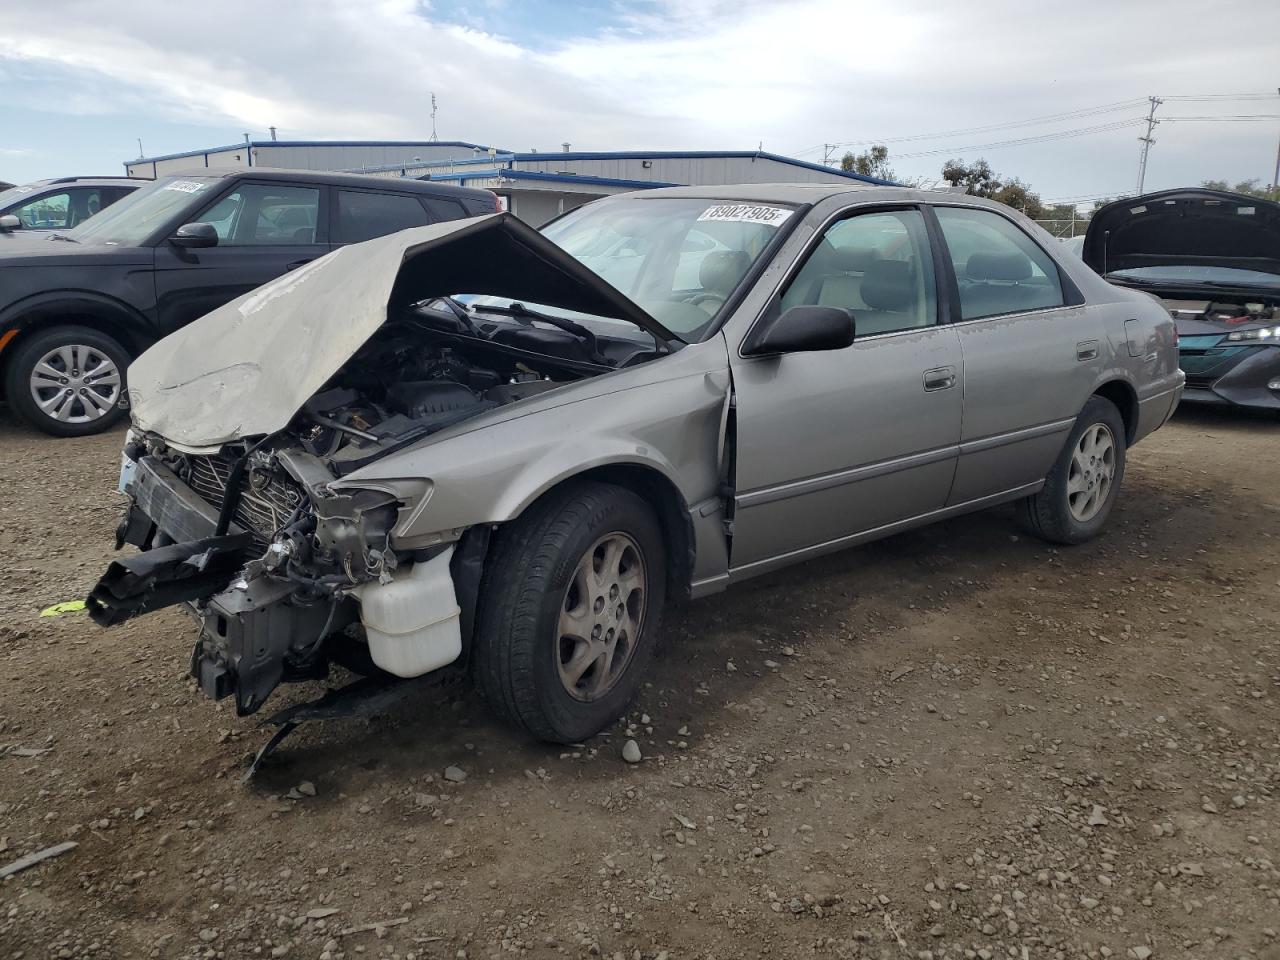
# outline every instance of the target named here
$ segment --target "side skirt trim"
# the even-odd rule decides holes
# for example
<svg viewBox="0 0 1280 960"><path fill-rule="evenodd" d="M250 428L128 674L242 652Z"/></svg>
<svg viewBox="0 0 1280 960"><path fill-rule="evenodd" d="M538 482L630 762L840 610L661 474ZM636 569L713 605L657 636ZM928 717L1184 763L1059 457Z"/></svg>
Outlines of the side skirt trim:
<svg viewBox="0 0 1280 960"><path fill-rule="evenodd" d="M769 558L731 569L728 574L695 582L692 586L694 596L701 596L721 588L786 566L952 517L998 505L1035 494L1044 487L1044 479L996 494L941 508L924 514Z"/></svg>

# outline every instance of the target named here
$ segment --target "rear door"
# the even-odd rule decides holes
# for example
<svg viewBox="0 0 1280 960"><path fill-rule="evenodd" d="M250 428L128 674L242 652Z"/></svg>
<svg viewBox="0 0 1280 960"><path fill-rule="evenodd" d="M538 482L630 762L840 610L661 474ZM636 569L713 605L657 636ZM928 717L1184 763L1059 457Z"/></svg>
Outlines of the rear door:
<svg viewBox="0 0 1280 960"><path fill-rule="evenodd" d="M163 241L156 250L156 281L159 321L166 333L263 284L328 252L326 186L309 183L257 182L247 179L238 181L190 220L212 224L219 236L217 247L185 250Z"/></svg>
<svg viewBox="0 0 1280 960"><path fill-rule="evenodd" d="M1038 482L1048 473L1079 411L1097 383L1101 364L1103 328L1047 251L1010 218L987 208L937 205L934 209L947 252L947 263L957 304L955 327L963 354L963 427L956 477L949 504L959 504Z"/></svg>
<svg viewBox="0 0 1280 960"><path fill-rule="evenodd" d="M850 309L855 317L855 343L844 349L747 359L731 352L736 410L735 497L731 564L737 577L759 572L808 553L837 548L857 536L943 508L951 487L961 429L961 356L957 334L941 312L932 247L925 215L914 204L863 212L856 208L827 226L766 312L813 304Z"/></svg>

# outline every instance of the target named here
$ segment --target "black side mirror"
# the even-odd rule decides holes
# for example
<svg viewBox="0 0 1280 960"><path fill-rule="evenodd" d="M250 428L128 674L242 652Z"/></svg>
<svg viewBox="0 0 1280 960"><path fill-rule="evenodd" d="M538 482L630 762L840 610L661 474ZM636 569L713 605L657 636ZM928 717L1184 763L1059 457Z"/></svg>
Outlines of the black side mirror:
<svg viewBox="0 0 1280 960"><path fill-rule="evenodd" d="M853 314L847 309L826 306L804 305L793 307L765 320L754 328L743 345L741 353L745 356L760 356L785 353L821 351L841 349L854 343L855 325Z"/></svg>
<svg viewBox="0 0 1280 960"><path fill-rule="evenodd" d="M169 240L173 245L184 248L205 248L217 246L219 239L215 226L207 223L195 222L180 226Z"/></svg>

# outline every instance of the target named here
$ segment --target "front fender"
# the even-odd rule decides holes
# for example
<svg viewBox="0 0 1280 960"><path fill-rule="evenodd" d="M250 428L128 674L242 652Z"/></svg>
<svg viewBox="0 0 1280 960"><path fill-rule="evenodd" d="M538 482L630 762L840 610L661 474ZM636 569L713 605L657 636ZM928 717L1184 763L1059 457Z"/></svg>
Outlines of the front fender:
<svg viewBox="0 0 1280 960"><path fill-rule="evenodd" d="M722 413L730 384L726 366L600 396L588 397L395 453L333 484L334 488L374 486L393 491L403 486L407 505L396 528L396 539L415 546L454 538L469 526L507 522L519 516L533 501L558 485L590 470L618 464L649 468L669 480L689 507L716 495L719 480L718 459ZM423 479L430 481L430 490L421 496Z"/></svg>

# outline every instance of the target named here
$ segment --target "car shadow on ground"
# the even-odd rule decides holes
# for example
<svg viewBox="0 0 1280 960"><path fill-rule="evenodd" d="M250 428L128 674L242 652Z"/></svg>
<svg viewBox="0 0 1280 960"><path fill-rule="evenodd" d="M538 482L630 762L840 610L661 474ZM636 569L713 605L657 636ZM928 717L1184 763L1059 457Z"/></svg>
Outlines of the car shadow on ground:
<svg viewBox="0 0 1280 960"><path fill-rule="evenodd" d="M1198 426L1253 432L1260 430L1273 430L1280 431L1280 411L1275 411L1238 407L1184 402L1179 405L1174 415L1174 421L1189 426Z"/></svg>
<svg viewBox="0 0 1280 960"><path fill-rule="evenodd" d="M647 756L657 753L665 763L679 758L679 740L697 741L718 735L746 704L777 692L780 673L813 671L812 649L837 636L842 642L837 658L848 652L848 662L826 662L819 671L833 674L848 696L866 696L882 680L875 665L860 661L859 649L867 638L893 633L907 617L943 607L971 594L992 591L1059 556L1068 572L1084 571L1123 544L1127 528L1177 511L1182 499L1158 487L1146 486L1120 504L1110 532L1090 544L1062 550L1021 534L1009 505L969 515L820 558L759 578L694 603L672 605L665 614L661 641L645 685L628 714ZM581 746L547 745L498 722L464 680L411 697L377 718L310 725L299 730L259 772L254 790L277 794L302 779L322 776L331 787L358 793L374 769L386 777L413 781L435 775L451 764L484 777L488 786L513 788L525 778L541 780L547 769L587 784L617 777L620 749L628 737L626 719ZM637 723L643 712L659 719L651 736ZM1207 528L1197 546L1207 546L1214 532ZM319 694L320 685L308 685L304 699ZM686 725L693 734L682 737L675 732ZM612 762L591 763L598 754Z"/></svg>

